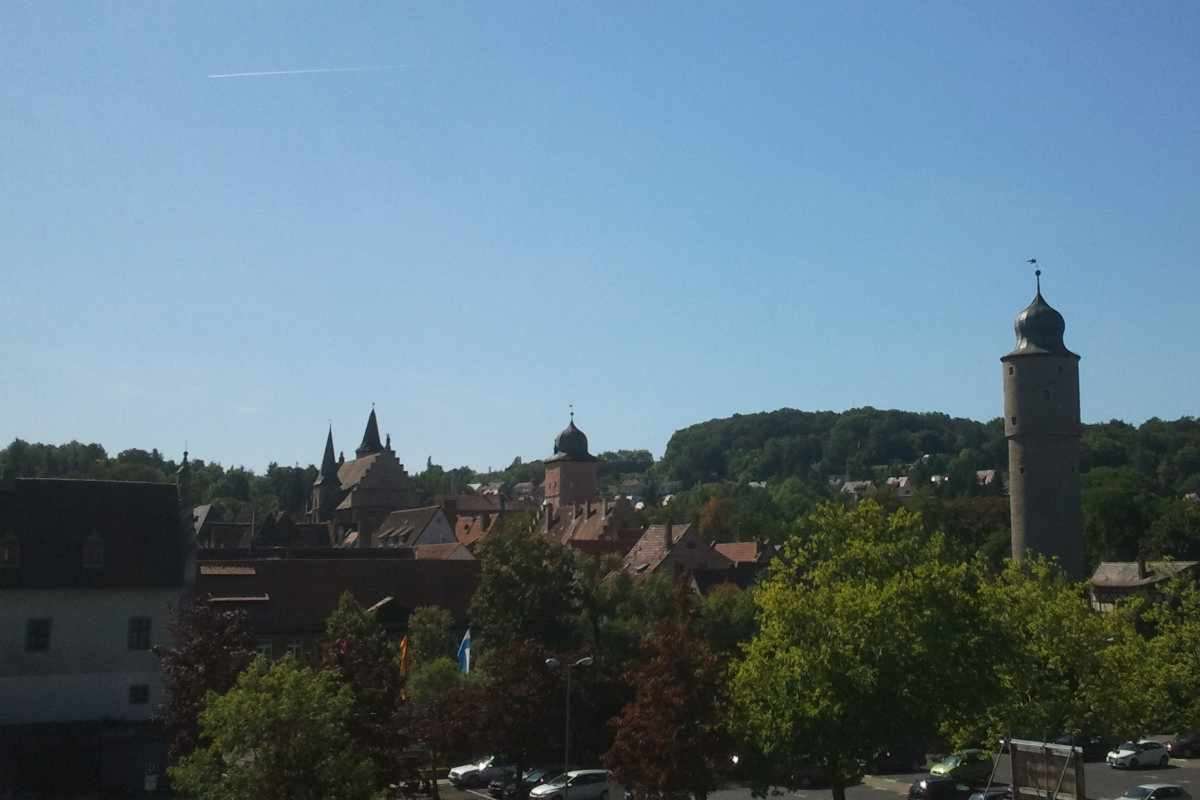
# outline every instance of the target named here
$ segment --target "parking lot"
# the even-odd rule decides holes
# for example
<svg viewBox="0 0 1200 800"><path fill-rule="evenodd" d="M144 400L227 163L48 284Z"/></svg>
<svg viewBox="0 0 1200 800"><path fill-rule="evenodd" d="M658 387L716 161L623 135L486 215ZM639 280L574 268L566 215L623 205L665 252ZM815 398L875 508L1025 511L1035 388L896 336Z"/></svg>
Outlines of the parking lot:
<svg viewBox="0 0 1200 800"><path fill-rule="evenodd" d="M1114 800L1128 788L1139 784L1154 783L1171 783L1180 785L1196 799L1200 800L1200 759L1173 759L1168 767L1132 770L1115 770L1100 762L1085 765L1085 783L1088 797L1092 800ZM861 784L847 789L847 800L895 800L898 795L905 796L912 781L920 777L921 773L866 776ZM832 800L832 794L827 788L783 793L779 800ZM729 788L710 795L710 800L750 800L750 790L739 788ZM1007 783L1009 776L1007 756L1002 756L996 774L997 783Z"/></svg>
<svg viewBox="0 0 1200 800"><path fill-rule="evenodd" d="M1116 800L1128 787L1149 783L1171 783L1180 785L1196 799L1200 800L1200 759L1172 759L1169 767L1133 770L1115 770L1100 762L1085 765L1085 782L1089 800ZM867 775L861 784L847 789L847 800L895 800L899 796L906 796L910 785L921 773L907 774ZM455 789L443 781L440 786L441 800L492 800L485 791ZM832 793L827 789L813 789L800 791L779 793L778 800L832 800ZM709 795L709 800L750 800L751 794L747 788L729 787ZM1008 783L1008 757L1002 755L996 775L997 783Z"/></svg>

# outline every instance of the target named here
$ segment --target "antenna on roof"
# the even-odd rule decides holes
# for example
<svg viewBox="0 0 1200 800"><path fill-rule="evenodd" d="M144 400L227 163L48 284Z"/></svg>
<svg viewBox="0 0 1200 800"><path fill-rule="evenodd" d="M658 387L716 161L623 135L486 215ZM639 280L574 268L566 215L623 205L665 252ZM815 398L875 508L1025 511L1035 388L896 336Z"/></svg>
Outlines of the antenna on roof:
<svg viewBox="0 0 1200 800"><path fill-rule="evenodd" d="M573 403L569 403L569 407L570 419L573 423L574 414L574 410Z"/></svg>

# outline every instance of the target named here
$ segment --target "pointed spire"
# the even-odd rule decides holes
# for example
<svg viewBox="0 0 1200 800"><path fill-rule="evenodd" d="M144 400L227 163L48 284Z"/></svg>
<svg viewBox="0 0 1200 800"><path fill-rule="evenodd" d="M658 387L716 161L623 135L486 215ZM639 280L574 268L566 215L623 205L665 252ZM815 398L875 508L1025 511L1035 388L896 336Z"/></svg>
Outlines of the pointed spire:
<svg viewBox="0 0 1200 800"><path fill-rule="evenodd" d="M384 449L380 439L378 424L374 407L372 407L360 446L356 451L356 457L360 458L369 455L380 452Z"/></svg>
<svg viewBox="0 0 1200 800"><path fill-rule="evenodd" d="M320 485L327 481L336 481L337 473L337 464L334 453L334 449L332 437L332 430L330 425L327 435L322 462L319 474L313 485Z"/></svg>
<svg viewBox="0 0 1200 800"><path fill-rule="evenodd" d="M1036 269L1035 272L1036 290L1036 294L1040 297L1040 275L1042 274L1040 269Z"/></svg>

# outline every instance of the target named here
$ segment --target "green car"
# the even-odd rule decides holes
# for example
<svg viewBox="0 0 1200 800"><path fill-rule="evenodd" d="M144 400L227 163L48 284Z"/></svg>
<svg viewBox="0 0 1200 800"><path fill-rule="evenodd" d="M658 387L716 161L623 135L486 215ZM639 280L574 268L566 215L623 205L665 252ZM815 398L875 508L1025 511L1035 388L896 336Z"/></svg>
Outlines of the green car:
<svg viewBox="0 0 1200 800"><path fill-rule="evenodd" d="M957 751L931 767L930 774L948 776L959 782L974 785L986 783L993 771L993 762L991 757L986 751L975 749Z"/></svg>

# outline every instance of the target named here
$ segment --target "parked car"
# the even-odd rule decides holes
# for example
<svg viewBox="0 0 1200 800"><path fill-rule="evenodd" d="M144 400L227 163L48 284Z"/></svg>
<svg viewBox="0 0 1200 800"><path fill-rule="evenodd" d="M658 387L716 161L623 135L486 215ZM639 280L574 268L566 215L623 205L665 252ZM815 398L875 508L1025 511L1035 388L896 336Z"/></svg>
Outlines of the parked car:
<svg viewBox="0 0 1200 800"><path fill-rule="evenodd" d="M518 783L515 773L507 773L492 781L489 785L488 790L490 795L498 800L524 800L533 788L561 774L561 767L554 769L535 767L525 771L522 780Z"/></svg>
<svg viewBox="0 0 1200 800"><path fill-rule="evenodd" d="M447 775L450 783L456 787L484 786L505 774L512 774L516 769L509 759L503 756L487 756L476 762L462 765L452 768Z"/></svg>
<svg viewBox="0 0 1200 800"><path fill-rule="evenodd" d="M1106 759L1107 753L1113 749L1118 743L1115 739L1099 736L1082 735L1065 735L1053 740L1055 744L1077 747L1081 748L1084 761L1102 761Z"/></svg>
<svg viewBox="0 0 1200 800"><path fill-rule="evenodd" d="M908 800L967 800L971 788L949 776L932 774L916 779L911 785L908 792Z"/></svg>
<svg viewBox="0 0 1200 800"><path fill-rule="evenodd" d="M959 782L974 785L986 782L992 773L994 765L991 756L983 750L975 749L970 749L953 753L932 766L930 771L932 775L948 776Z"/></svg>
<svg viewBox="0 0 1200 800"><path fill-rule="evenodd" d="M1176 738L1166 744L1170 757L1193 757L1200 754L1200 732L1194 731L1179 734Z"/></svg>
<svg viewBox="0 0 1200 800"><path fill-rule="evenodd" d="M569 800L607 800L608 788L608 772L604 770L573 770L532 788L529 794L530 800L564 800L564 795Z"/></svg>
<svg viewBox="0 0 1200 800"><path fill-rule="evenodd" d="M1152 766L1166 766L1169 762L1169 755L1165 746L1160 742L1149 740L1142 740L1138 742L1127 741L1120 744L1107 754L1106 761L1113 768L1132 768Z"/></svg>
<svg viewBox="0 0 1200 800"><path fill-rule="evenodd" d="M1119 800L1191 800L1191 795L1178 785L1168 784L1146 784L1133 787L1123 792Z"/></svg>
<svg viewBox="0 0 1200 800"><path fill-rule="evenodd" d="M968 800L1012 800L1012 794L1011 787L1007 786L994 786L988 789L973 792L969 795Z"/></svg>

